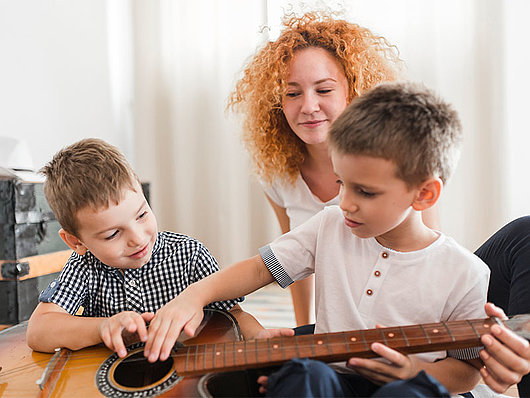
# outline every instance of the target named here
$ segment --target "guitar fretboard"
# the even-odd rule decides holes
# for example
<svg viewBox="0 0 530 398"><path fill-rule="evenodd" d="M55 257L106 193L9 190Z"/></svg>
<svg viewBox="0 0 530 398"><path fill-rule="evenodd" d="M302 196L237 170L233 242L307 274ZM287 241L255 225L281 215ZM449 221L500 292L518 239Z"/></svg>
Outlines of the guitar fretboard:
<svg viewBox="0 0 530 398"><path fill-rule="evenodd" d="M468 320L405 326L319 334L221 343L193 345L180 348L172 355L177 373L183 376L229 371L279 365L295 357L305 357L327 362L346 360L353 356L367 358L378 356L369 348L372 343L379 342L406 354L473 347L481 345L480 336L488 331L497 320L489 318L485 319Z"/></svg>

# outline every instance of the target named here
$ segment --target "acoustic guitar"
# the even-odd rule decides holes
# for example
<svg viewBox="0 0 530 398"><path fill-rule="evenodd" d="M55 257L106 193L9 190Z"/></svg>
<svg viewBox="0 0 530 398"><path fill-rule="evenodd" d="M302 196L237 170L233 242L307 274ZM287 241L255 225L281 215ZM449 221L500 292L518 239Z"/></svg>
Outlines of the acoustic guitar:
<svg viewBox="0 0 530 398"><path fill-rule="evenodd" d="M254 340L242 340L238 325L231 314L216 310L205 310L205 317L196 337L177 344L169 359L151 364L143 358L143 343L137 342L127 346L127 357L121 358L102 345L90 347L77 351L59 348L54 355L35 352L27 347L25 339L26 323L21 324L0 332L0 397L145 397L236 396L253 395L251 390L241 388L240 384L246 381L255 382L255 376L241 376L241 370L277 366L292 358L307 357L327 362L344 360L353 356L368 358L377 356L369 349L372 342L380 342L406 354L480 346L480 335L487 333L492 324L501 323L525 338L530 339L530 315L519 315L504 321L494 318L456 321L374 329Z"/></svg>

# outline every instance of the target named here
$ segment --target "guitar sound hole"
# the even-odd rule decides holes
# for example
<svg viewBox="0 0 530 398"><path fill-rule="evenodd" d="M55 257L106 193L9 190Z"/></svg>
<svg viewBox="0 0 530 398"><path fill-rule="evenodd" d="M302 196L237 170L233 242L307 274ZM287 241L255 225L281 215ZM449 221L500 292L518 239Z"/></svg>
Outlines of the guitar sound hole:
<svg viewBox="0 0 530 398"><path fill-rule="evenodd" d="M167 376L172 370L173 360L170 356L166 361L158 361L154 363L149 363L143 354L143 350L126 358L117 365L114 371L114 379L116 383L124 387L133 388L138 388L148 386L158 382Z"/></svg>

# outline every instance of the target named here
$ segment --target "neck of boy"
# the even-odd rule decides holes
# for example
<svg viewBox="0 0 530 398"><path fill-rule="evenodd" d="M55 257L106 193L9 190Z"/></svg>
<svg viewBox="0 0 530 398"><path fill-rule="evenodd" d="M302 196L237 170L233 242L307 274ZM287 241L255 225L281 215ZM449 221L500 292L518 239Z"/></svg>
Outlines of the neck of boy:
<svg viewBox="0 0 530 398"><path fill-rule="evenodd" d="M406 219L397 226L389 231L374 238L381 244L381 245L389 249L400 252L409 252L421 250L427 247L437 240L440 235L423 224L421 213L412 209Z"/></svg>

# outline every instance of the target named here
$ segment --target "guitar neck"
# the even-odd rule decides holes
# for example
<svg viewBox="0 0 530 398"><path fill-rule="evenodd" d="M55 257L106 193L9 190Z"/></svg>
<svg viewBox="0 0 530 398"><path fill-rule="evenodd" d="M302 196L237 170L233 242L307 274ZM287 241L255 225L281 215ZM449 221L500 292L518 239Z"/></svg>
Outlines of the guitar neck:
<svg viewBox="0 0 530 398"><path fill-rule="evenodd" d="M331 333L262 339L223 343L194 345L179 348L173 356L175 367L178 374L183 376L273 366L281 364L293 358L311 358L325 362L342 361L353 356L367 358L378 356L369 348L372 343L380 342L405 354L474 347L480 345L480 335L487 333L491 325L500 321L494 318L446 322Z"/></svg>

